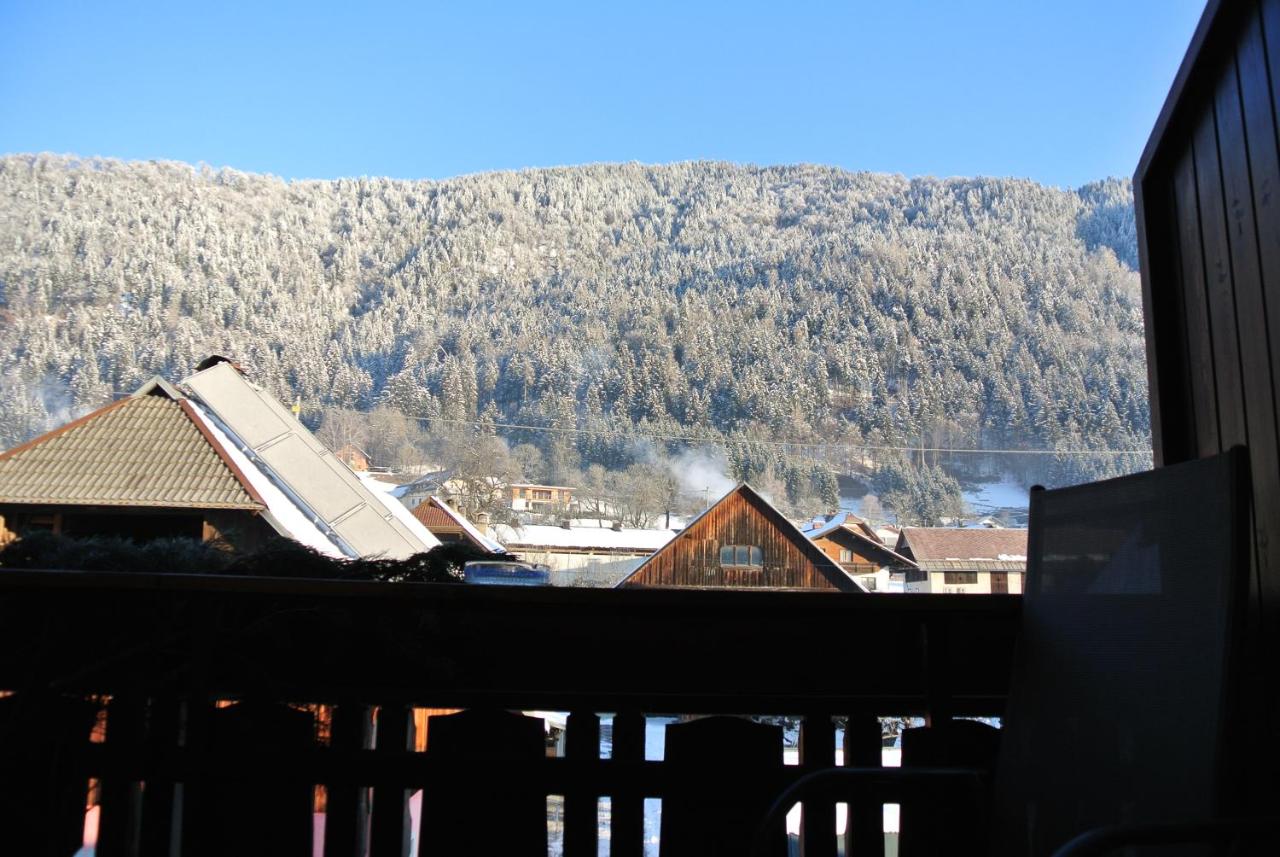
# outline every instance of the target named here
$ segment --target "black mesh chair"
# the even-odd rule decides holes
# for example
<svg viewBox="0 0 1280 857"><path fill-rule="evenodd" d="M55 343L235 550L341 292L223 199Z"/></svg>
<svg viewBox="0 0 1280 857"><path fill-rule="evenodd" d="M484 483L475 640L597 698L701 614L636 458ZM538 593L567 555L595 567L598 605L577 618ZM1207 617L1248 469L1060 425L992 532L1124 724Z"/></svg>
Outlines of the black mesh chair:
<svg viewBox="0 0 1280 857"><path fill-rule="evenodd" d="M990 820L990 854L1046 857L1078 836L1089 846L1125 847L1125 829L1151 844L1170 847L1179 825L1208 822L1230 814L1231 759L1228 752L1233 694L1233 665L1249 566L1247 490L1244 450L1084 486L1032 493L1028 564L1021 633L996 769ZM799 782L773 806L778 813L816 791L829 793L885 771L832 770ZM1203 825L1186 827L1186 840L1223 842L1231 834L1220 824L1207 836ZM1091 830L1106 827L1107 837L1089 836Z"/></svg>

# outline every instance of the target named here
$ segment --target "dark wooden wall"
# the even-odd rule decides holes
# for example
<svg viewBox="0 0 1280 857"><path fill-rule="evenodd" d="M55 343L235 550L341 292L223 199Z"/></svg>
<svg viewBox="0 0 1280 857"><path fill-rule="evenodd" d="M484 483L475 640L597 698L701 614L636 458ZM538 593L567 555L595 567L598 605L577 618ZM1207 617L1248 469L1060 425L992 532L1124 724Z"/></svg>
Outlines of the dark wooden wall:
<svg viewBox="0 0 1280 857"><path fill-rule="evenodd" d="M627 586L686 587L715 587L860 591L854 583L806 537L744 485L719 502L654 555L623 583ZM764 561L761 569L721 568L718 551L722 545L754 545L762 548Z"/></svg>
<svg viewBox="0 0 1280 857"><path fill-rule="evenodd" d="M14 504L0 504L0 521L7 531L18 534L32 527L34 521L42 522L36 529L48 529L57 534L72 536L113 536L144 541L156 538L186 538L203 541L220 541L239 553L256 551L282 538L256 512L237 509L185 509L97 506L33 506Z"/></svg>
<svg viewBox="0 0 1280 857"><path fill-rule="evenodd" d="M1144 295L1155 458L1158 466L1203 457L1240 444L1249 447L1254 523L1251 546L1250 591L1244 658L1243 711L1253 722L1239 724L1249 743L1273 762L1280 758L1280 743L1271 724L1280 711L1277 662L1280 657L1280 442L1277 419L1280 385L1280 130L1280 0L1210 2L1134 176Z"/></svg>

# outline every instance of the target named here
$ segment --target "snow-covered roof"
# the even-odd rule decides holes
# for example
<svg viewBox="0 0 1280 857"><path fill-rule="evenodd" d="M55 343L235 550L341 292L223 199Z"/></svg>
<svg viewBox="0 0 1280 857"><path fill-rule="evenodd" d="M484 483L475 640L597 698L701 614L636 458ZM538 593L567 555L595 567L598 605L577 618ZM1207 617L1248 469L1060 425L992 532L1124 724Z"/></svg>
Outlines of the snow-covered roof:
<svg viewBox="0 0 1280 857"><path fill-rule="evenodd" d="M848 524L852 525L858 523L859 519L847 512L839 512L829 518L825 522L820 524L815 520L808 521L800 528L803 533L811 539L816 539L828 534Z"/></svg>
<svg viewBox="0 0 1280 857"><path fill-rule="evenodd" d="M226 440L307 519L345 556L383 556L397 560L439 545L438 540L409 516L410 524L380 491L375 491L340 461L275 398L249 381L229 362L206 362L206 366L177 385L221 431Z"/></svg>
<svg viewBox="0 0 1280 857"><path fill-rule="evenodd" d="M494 553L505 553L506 549L502 544L488 537L476 527L464 516L439 497L432 494L427 501L415 508L411 514L418 520L430 525L438 522L442 524L451 524L460 528L479 546Z"/></svg>
<svg viewBox="0 0 1280 857"><path fill-rule="evenodd" d="M831 534L838 530L843 530L860 542L865 544L867 549L881 554L882 560L898 566L914 566L914 562L900 554L890 546L870 537L864 528L866 523L856 516L846 512L839 512L823 524L817 526L817 521L812 521L800 531L810 539L815 540Z"/></svg>
<svg viewBox="0 0 1280 857"><path fill-rule="evenodd" d="M370 493L402 524L425 544L434 546L439 544L439 540L419 521L414 517L412 513L391 491L395 486L377 479L370 474L361 472L355 475L370 489Z"/></svg>
<svg viewBox="0 0 1280 857"><path fill-rule="evenodd" d="M228 437L200 404L190 401L192 414L198 419L221 450L235 465L268 506L262 517L279 533L329 557L344 558L345 554L320 529L317 524L298 508L271 480L266 477Z"/></svg>
<svg viewBox="0 0 1280 857"><path fill-rule="evenodd" d="M629 529L615 530L605 527L578 527L568 528L546 525L528 525L516 527L501 524L494 527L497 539L510 550L525 547L627 550L638 552L654 552L672 539L675 533L669 530L641 529Z"/></svg>

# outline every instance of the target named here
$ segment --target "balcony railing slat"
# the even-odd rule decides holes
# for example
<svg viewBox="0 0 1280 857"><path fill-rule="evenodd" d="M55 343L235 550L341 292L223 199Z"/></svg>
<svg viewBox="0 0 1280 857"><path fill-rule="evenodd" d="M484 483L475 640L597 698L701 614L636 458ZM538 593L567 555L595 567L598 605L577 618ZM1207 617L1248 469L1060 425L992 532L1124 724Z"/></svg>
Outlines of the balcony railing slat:
<svg viewBox="0 0 1280 857"><path fill-rule="evenodd" d="M339 783L331 781L326 787L324 857L364 857L369 843L369 825L370 795L368 787L352 782ZM373 735L372 709L356 703L343 703L334 709L330 730L330 746L336 749L360 751L372 748Z"/></svg>
<svg viewBox="0 0 1280 857"><path fill-rule="evenodd" d="M819 799L805 802L802 808L801 825L801 857L836 857L837 848L836 835L836 814L834 801ZM830 713L811 713L802 719L799 740L800 766L809 771L831 767L835 760L835 726Z"/></svg>
<svg viewBox="0 0 1280 857"><path fill-rule="evenodd" d="M644 797L613 794L611 800L610 857L644 857ZM612 761L623 764L644 762L646 719L639 711L618 711L614 716L612 728Z"/></svg>
<svg viewBox="0 0 1280 857"><path fill-rule="evenodd" d="M565 857L596 857L598 846L598 797L594 792L575 789L565 794L565 816L564 849ZM571 713L567 720L566 757L576 761L593 761L599 758L599 742L600 736L599 717L591 711L577 711Z"/></svg>
<svg viewBox="0 0 1280 857"><path fill-rule="evenodd" d="M883 802L877 799L867 800L850 800L848 805L846 824L846 854L850 857L884 857L883 813ZM882 766L882 729L878 718L875 714L856 713L848 716L843 738L844 764L849 767L872 768Z"/></svg>
<svg viewBox="0 0 1280 857"><path fill-rule="evenodd" d="M140 782L122 777L107 777L100 782L98 834L95 851L96 857L134 857L138 854L142 805L142 790ZM113 697L107 707L106 741L127 751L137 751L145 738L147 700L143 696L126 692Z"/></svg>
<svg viewBox="0 0 1280 857"><path fill-rule="evenodd" d="M409 846L411 820L409 806L410 791L403 785L382 784L373 789L370 842L370 857L403 857ZM412 711L407 705L395 703L381 706L376 714L375 737L376 753L387 759L396 759L414 749L415 724Z"/></svg>
<svg viewBox="0 0 1280 857"><path fill-rule="evenodd" d="M180 813L180 806L176 804L174 780L153 772L146 779L146 787L143 791L139 838L139 857L168 857L172 852L176 811ZM171 694L152 697L149 702L145 743L146 753L162 756L171 756L178 750L181 725L182 708L179 699ZM133 753L135 757L143 754Z"/></svg>

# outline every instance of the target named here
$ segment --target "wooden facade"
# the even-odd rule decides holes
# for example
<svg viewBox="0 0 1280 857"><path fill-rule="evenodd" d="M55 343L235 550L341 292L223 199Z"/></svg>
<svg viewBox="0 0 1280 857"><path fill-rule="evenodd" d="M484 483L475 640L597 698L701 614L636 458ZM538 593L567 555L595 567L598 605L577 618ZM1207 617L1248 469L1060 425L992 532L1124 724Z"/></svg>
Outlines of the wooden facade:
<svg viewBox="0 0 1280 857"><path fill-rule="evenodd" d="M1240 726L1262 764L1280 763L1280 741L1272 725L1280 714L1280 663L1275 655L1280 638L1280 258L1280 28L1280 0L1210 1L1140 162L1134 184L1146 325L1154 453L1157 466L1205 457L1241 444L1249 449L1253 501L1252 570L1243 670L1246 707L1258 720Z"/></svg>
<svg viewBox="0 0 1280 857"><path fill-rule="evenodd" d="M455 543L464 543L483 551L491 551L491 547L478 538L473 528L469 529L463 523L458 513L446 507L444 501L432 495L411 509L413 516L429 530L442 544Z"/></svg>
<svg viewBox="0 0 1280 857"><path fill-rule="evenodd" d="M748 485L739 484L648 559L619 585L629 587L671 587L865 591L821 550ZM722 561L724 548L734 550L734 558L727 562ZM746 555L740 562L737 553Z"/></svg>
<svg viewBox="0 0 1280 857"><path fill-rule="evenodd" d="M900 569L908 567L913 563L896 553L893 549L870 539L842 525L818 536L813 537L813 541L826 556L852 573L869 573L885 567Z"/></svg>

